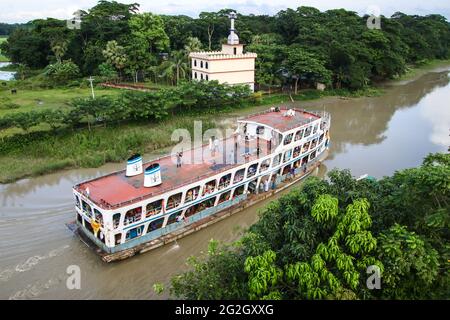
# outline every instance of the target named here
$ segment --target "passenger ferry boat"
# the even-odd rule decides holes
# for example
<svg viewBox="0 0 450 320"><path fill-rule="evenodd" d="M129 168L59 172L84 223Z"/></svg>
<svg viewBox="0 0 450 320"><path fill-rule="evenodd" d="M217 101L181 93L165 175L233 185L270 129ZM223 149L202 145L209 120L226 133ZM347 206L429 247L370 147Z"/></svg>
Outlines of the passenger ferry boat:
<svg viewBox="0 0 450 320"><path fill-rule="evenodd" d="M232 135L219 141L221 148L216 148L215 144L206 144L199 147L203 158L200 163L185 164L183 159L191 159L198 150L194 148L183 152L181 166L172 154L143 164L142 157L137 155L128 159L126 169L80 183L73 187L75 202L76 219L70 227L87 243L93 246L105 262L120 260L158 247L201 229L275 193L306 176L316 168L326 156L329 144L330 115L325 112L308 112L303 110L282 108L271 108L264 112L248 116L237 121L237 128Z"/></svg>

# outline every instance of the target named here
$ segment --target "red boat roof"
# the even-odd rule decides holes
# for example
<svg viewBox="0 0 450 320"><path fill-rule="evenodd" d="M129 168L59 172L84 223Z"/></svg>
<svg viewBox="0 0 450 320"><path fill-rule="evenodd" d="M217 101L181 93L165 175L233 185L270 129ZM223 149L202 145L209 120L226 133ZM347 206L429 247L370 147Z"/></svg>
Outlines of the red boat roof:
<svg viewBox="0 0 450 320"><path fill-rule="evenodd" d="M256 150L256 141L250 143L249 157L244 158L245 148L244 142L239 143L237 155L239 164L225 164L231 161L223 157L230 157L231 151L217 152L213 156L208 145L204 145L199 148L184 151L182 159L183 165L177 168L175 155L169 155L144 164L144 169L151 163L158 163L161 168L162 184L152 187L144 187L144 173L131 177L127 177L124 170L78 184L74 188L102 208L107 209L112 209L124 206L174 190L182 186L187 185L241 165L246 162L257 159ZM242 121L253 121L274 127L279 130L288 130L289 126L299 126L310 121L311 116L318 120L318 115L297 110L294 117L283 117L283 111L277 112L269 112L247 117ZM195 154L203 154L203 162L188 164L188 159L193 159ZM268 149L267 143L260 143L260 157L267 154ZM233 136L221 141L228 146L233 146L236 140Z"/></svg>
<svg viewBox="0 0 450 320"><path fill-rule="evenodd" d="M249 121L263 124L273 128L280 131L280 132L284 132L294 128L318 119L321 117L313 113L302 110L295 109L291 109L295 111L294 116L286 116L288 109L284 109L284 108L279 111L267 111L249 116L241 121Z"/></svg>

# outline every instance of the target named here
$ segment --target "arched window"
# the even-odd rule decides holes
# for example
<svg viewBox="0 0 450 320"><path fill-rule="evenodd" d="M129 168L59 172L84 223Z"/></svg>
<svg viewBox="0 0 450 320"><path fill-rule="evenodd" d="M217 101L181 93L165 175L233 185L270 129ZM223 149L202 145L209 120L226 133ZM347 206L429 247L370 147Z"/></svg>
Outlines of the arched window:
<svg viewBox="0 0 450 320"><path fill-rule="evenodd" d="M195 60L193 60L194 65L196 68L197 64L197 61Z"/></svg>
<svg viewBox="0 0 450 320"><path fill-rule="evenodd" d="M201 80L203 80L203 74L201 74Z"/></svg>
<svg viewBox="0 0 450 320"><path fill-rule="evenodd" d="M205 62L205 68L208 69L208 62Z"/></svg>
<svg viewBox="0 0 450 320"><path fill-rule="evenodd" d="M194 78L197 79L197 72L194 73Z"/></svg>
<svg viewBox="0 0 450 320"><path fill-rule="evenodd" d="M209 80L209 78L207 74L205 77L206 80Z"/></svg>
<svg viewBox="0 0 450 320"><path fill-rule="evenodd" d="M203 68L203 61L200 62L200 67Z"/></svg>
<svg viewBox="0 0 450 320"><path fill-rule="evenodd" d="M237 53L237 48L235 47L233 48L234 54L235 56Z"/></svg>

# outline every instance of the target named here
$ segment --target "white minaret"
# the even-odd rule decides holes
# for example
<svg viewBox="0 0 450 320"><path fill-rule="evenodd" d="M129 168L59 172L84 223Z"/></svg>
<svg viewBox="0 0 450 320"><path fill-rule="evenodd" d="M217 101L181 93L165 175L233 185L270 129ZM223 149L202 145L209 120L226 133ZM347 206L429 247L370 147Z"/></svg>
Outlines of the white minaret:
<svg viewBox="0 0 450 320"><path fill-rule="evenodd" d="M229 18L231 22L230 35L229 34L227 43L230 45L235 45L239 44L239 38L237 34L235 32L234 22L237 17L237 16L236 12L232 12L229 14Z"/></svg>

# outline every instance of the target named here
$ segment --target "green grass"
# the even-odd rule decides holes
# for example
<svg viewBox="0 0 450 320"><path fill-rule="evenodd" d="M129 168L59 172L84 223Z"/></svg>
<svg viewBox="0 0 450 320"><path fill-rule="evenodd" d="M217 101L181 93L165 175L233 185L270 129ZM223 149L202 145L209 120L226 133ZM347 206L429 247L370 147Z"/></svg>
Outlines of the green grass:
<svg viewBox="0 0 450 320"><path fill-rule="evenodd" d="M412 65L408 66L406 73L399 77L394 80L403 81L410 80L419 77L433 69L450 65L450 59L442 60L435 59L433 60L426 60L417 65Z"/></svg>
<svg viewBox="0 0 450 320"><path fill-rule="evenodd" d="M50 109L67 109L71 100L78 97L91 97L91 88L66 88L46 89L34 90L17 88L17 94L11 94L10 87L5 88L0 88L0 117L9 113L20 112L25 112L33 110ZM95 91L96 96L113 95L118 95L121 91L102 88L96 88ZM14 104L20 107L19 108L11 109L6 108L8 104Z"/></svg>
<svg viewBox="0 0 450 320"><path fill-rule="evenodd" d="M9 59L1 53L1 48L0 51L0 62L5 62L9 61ZM0 36L0 44L1 44L7 40L7 37L4 36Z"/></svg>

